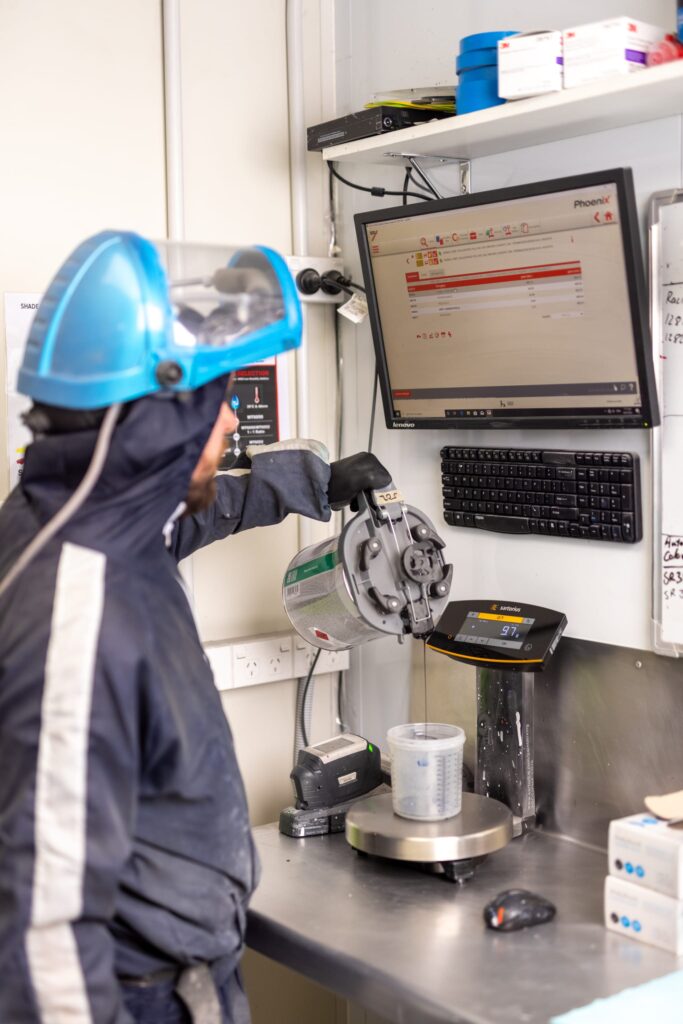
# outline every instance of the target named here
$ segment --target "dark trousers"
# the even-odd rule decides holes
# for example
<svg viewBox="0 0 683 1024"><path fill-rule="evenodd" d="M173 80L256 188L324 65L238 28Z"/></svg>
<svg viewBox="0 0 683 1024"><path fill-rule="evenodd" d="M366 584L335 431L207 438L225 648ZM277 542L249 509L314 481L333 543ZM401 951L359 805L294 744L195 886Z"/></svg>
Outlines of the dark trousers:
<svg viewBox="0 0 683 1024"><path fill-rule="evenodd" d="M122 985L124 1006L136 1024L192 1024L191 1016L182 1000L175 991L175 980L169 980L147 985ZM223 1024L250 1024L250 1013L239 969L218 989L220 1002L223 1013Z"/></svg>

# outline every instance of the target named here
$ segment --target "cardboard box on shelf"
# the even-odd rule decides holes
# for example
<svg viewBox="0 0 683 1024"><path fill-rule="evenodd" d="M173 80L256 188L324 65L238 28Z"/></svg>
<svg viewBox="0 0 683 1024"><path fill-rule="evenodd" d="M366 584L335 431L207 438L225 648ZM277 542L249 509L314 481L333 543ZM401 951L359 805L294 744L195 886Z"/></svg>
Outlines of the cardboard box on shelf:
<svg viewBox="0 0 683 1024"><path fill-rule="evenodd" d="M563 35L564 85L566 89L619 74L627 74L646 68L647 53L652 46L666 36L666 30L635 19L621 17L565 29Z"/></svg>
<svg viewBox="0 0 683 1024"><path fill-rule="evenodd" d="M506 99L516 99L560 91L563 87L562 33L557 31L523 33L498 41L498 95Z"/></svg>

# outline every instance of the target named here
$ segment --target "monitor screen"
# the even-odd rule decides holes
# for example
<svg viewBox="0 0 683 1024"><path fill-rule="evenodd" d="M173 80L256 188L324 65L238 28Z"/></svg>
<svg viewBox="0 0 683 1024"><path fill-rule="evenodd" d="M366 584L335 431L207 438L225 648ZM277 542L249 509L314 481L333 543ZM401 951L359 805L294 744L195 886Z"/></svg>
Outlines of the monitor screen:
<svg viewBox="0 0 683 1024"><path fill-rule="evenodd" d="M628 168L358 214L355 218L387 425L391 427L650 427L658 422L646 299L632 176Z"/></svg>

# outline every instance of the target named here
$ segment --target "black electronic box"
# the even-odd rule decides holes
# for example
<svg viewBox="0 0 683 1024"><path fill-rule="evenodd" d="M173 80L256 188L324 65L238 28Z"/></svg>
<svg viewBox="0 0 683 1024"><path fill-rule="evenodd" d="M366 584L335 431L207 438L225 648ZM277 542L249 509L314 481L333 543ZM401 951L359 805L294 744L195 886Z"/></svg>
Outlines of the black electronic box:
<svg viewBox="0 0 683 1024"><path fill-rule="evenodd" d="M307 128L307 150L312 151L319 151L325 148L409 127L428 121L452 115L447 112L438 110L378 106L363 110L316 125Z"/></svg>
<svg viewBox="0 0 683 1024"><path fill-rule="evenodd" d="M543 671L552 655L567 624L566 616L562 613L532 605L502 601L458 601L449 603L436 628L426 641L429 648L480 668L529 672Z"/></svg>

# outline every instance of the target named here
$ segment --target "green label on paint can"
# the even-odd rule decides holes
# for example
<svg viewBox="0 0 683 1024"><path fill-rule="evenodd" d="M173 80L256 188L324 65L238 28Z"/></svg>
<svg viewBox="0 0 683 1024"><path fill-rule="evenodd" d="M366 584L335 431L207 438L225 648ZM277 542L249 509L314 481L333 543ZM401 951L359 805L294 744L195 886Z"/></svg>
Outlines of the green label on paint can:
<svg viewBox="0 0 683 1024"><path fill-rule="evenodd" d="M285 577L285 587L298 583L311 577L328 571L335 568L339 561L339 557L337 551L332 551L322 556L302 564L288 571Z"/></svg>

